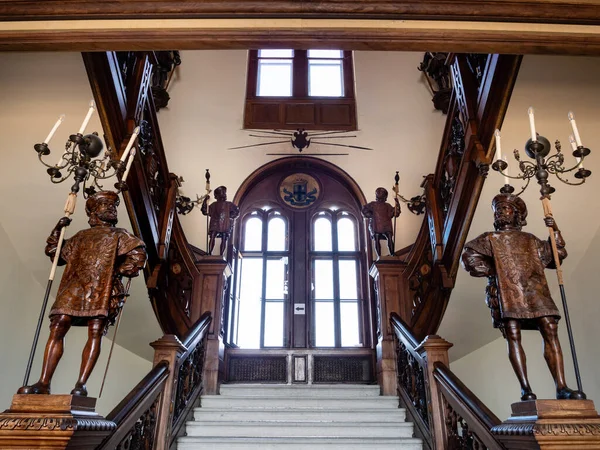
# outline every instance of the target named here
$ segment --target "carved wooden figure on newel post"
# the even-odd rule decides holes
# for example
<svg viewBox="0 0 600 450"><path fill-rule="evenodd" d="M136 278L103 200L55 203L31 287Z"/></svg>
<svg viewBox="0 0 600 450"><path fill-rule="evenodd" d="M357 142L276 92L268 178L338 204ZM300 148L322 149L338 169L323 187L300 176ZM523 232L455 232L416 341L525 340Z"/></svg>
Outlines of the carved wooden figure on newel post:
<svg viewBox="0 0 600 450"><path fill-rule="evenodd" d="M220 255L224 254L228 240L232 232L235 219L239 216L239 208L233 202L227 201L227 190L225 186L219 186L214 192L216 201L208 206L209 195L207 195L202 203L201 210L204 215L210 217L210 223L208 229L209 239L208 254L212 255L215 243L217 237L221 238L220 251Z"/></svg>
<svg viewBox="0 0 600 450"><path fill-rule="evenodd" d="M463 266L472 276L488 278L486 303L491 310L494 327L499 328L507 341L509 358L522 389L521 401L536 400L527 376L526 357L521 342L521 330L539 330L544 340L544 356L555 383L557 399L584 399L584 395L567 387L564 372L563 356L558 334L559 311L552 299L544 272L544 268L555 268L550 241L541 240L529 233L522 231L522 227L526 225L527 209L525 202L515 195L503 193L495 196L492 202L495 232L486 232L466 244L462 257ZM545 225L553 229L560 260L566 258L565 243L553 217L545 217Z"/></svg>
<svg viewBox="0 0 600 450"><path fill-rule="evenodd" d="M397 197L395 197L395 207L387 203L388 191L382 187L378 187L375 192L376 200L369 203L363 206L362 211L363 216L368 219L369 229L371 238L374 242L377 258L381 257L381 247L380 240L386 239L390 255L394 254L393 226L392 219L398 217L401 212L400 205Z"/></svg>
<svg viewBox="0 0 600 450"><path fill-rule="evenodd" d="M101 191L88 198L85 208L91 228L80 231L71 238L65 241L60 253L59 265L67 264L55 300L50 312L50 335L45 349L41 377L37 383L19 388L18 394L49 394L52 377L63 353L64 338L71 326L88 326L88 340L83 351L79 377L71 395L87 396L86 383L100 355L102 337L107 333L109 326L114 323L123 306L127 294L122 283L122 277L135 277L144 266L147 258L144 242L124 229L116 228L119 197L115 192ZM70 218L62 217L47 240L46 253L50 258L54 258L61 229L70 223Z"/></svg>

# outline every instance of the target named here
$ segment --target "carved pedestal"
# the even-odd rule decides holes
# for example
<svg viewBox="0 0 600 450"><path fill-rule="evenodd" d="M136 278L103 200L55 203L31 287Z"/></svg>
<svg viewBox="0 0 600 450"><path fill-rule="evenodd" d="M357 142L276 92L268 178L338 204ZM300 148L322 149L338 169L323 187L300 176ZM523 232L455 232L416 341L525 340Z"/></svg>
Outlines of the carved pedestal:
<svg viewBox="0 0 600 450"><path fill-rule="evenodd" d="M227 280L231 275L231 268L222 256L204 256L199 258L197 265L201 281L200 301L195 301L194 317L198 318L207 311L211 312L213 318L209 330L205 356L205 367L203 376L204 384L204 393L209 395L218 394L218 382L224 371L224 347L222 336L223 313L225 302L224 296Z"/></svg>
<svg viewBox="0 0 600 450"><path fill-rule="evenodd" d="M396 350L392 331L389 322L390 313L395 312L406 320L406 312L402 310L402 299L408 296L408 287L403 274L407 264L397 257L391 256L383 256L371 266L370 275L374 279L377 295L377 319L378 341L376 349L377 353L377 372L378 382L381 387L382 395L397 395L396 364L395 360Z"/></svg>
<svg viewBox="0 0 600 450"><path fill-rule="evenodd" d="M69 395L23 395L15 394L10 409L0 414L0 449L43 449L47 450L70 449L94 449L116 428L116 424L95 413L96 399Z"/></svg>
<svg viewBox="0 0 600 450"><path fill-rule="evenodd" d="M593 400L536 400L514 403L512 407L512 416L500 425L492 428L492 432L505 446L508 450L527 449L558 450L576 449L581 450L600 449L600 417L594 407Z"/></svg>

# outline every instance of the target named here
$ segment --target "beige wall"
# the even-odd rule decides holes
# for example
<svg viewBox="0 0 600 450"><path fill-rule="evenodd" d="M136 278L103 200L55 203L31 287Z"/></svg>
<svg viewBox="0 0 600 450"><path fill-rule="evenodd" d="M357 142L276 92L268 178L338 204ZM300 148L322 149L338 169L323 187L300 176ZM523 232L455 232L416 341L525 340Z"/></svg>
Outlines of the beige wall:
<svg viewBox="0 0 600 450"><path fill-rule="evenodd" d="M600 198L597 194L600 187L600 126L600 89L596 75L600 69L600 59L555 57L525 56L502 131L502 148L506 153L517 147L524 159L523 145L528 137L527 107L534 106L536 113L536 129L553 143L557 138L561 141L567 164L573 163L568 138L571 131L567 116L569 109L575 113L582 140L593 152L584 165L594 173L583 186L566 186L551 176L550 182L557 190L552 199L554 214L565 238L569 255L564 264L565 285L585 391L590 398L600 402L600 348L597 344L600 339L598 289L596 281L598 277L597 255L600 251ZM518 400L520 389L506 355L506 346L498 331L492 328L488 310L484 302L485 279L472 278L460 268L458 280L439 334L454 343L452 369L502 419L510 413L510 403ZM523 332L532 387L540 398L552 398L554 394L552 381L542 355L541 337L537 331ZM491 200L503 183L502 176L490 171L468 239L492 228ZM547 236L539 196L539 187L534 181L523 196L529 210L527 230L542 238ZM571 387L576 387L564 320L559 325L568 381ZM562 311L555 270L547 270L546 275L555 301Z"/></svg>
<svg viewBox="0 0 600 450"><path fill-rule="evenodd" d="M433 108L430 91L417 68L423 54L406 52L354 52L358 123L359 130L354 139L341 139L336 142L373 148L373 152L313 144L307 151L319 153L332 153L348 152L350 156L322 156L346 171L357 181L368 201L373 200L375 188L383 186L391 192L396 169L401 173L400 190L407 198L419 194L422 176L434 171L446 116ZM211 169L213 189L221 184L227 186L230 199L245 178L258 167L277 158L265 154L287 152L291 155L299 154L289 143L236 150L226 150L231 147L268 142L268 139L253 138L242 127L246 77L247 51L186 51L181 54L183 62L169 89L171 100L169 108L159 111L162 137L167 151L170 170L185 178L183 192L192 198L205 192L204 169ZM397 249L412 244L424 217L413 216L405 207L398 221ZM204 248L206 221L198 211L181 218L188 239L195 245Z"/></svg>

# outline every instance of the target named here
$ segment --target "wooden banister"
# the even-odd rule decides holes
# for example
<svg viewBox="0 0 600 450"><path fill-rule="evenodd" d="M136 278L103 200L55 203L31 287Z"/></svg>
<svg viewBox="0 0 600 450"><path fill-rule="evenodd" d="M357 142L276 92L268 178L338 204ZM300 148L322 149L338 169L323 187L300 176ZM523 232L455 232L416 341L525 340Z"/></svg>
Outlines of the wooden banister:
<svg viewBox="0 0 600 450"><path fill-rule="evenodd" d="M505 450L505 448L491 432L491 428L501 423L500 419L491 412L451 371L447 366L441 363L434 363L433 379L438 388L441 406L444 419L443 425L443 437L446 448L486 448L490 450Z"/></svg>
<svg viewBox="0 0 600 450"><path fill-rule="evenodd" d="M108 414L107 419L116 423L117 427L114 433L110 436L100 445L99 449L111 450L117 448L129 448L128 442L135 440L142 440L150 444L149 448L154 448L153 444L157 433L157 414L161 400L164 386L169 375L168 363L162 362L153 368L119 404Z"/></svg>
<svg viewBox="0 0 600 450"><path fill-rule="evenodd" d="M166 450L170 448L187 416L202 391L202 378L206 338L212 316L207 312L196 322L184 336L183 343L174 335L166 335L151 344L155 350L154 367L138 384L113 410L106 418L117 424L115 432L104 440L99 449L107 450L132 448L131 442L144 443L139 448L155 450Z"/></svg>
<svg viewBox="0 0 600 450"><path fill-rule="evenodd" d="M397 315L392 313L389 319L397 340L398 393L415 425L418 436L423 439L425 447L432 450L461 449L477 449L504 450L503 446L490 432L491 428L500 424L500 420L448 369L448 349L453 345L436 335L429 335L420 343L405 322Z"/></svg>

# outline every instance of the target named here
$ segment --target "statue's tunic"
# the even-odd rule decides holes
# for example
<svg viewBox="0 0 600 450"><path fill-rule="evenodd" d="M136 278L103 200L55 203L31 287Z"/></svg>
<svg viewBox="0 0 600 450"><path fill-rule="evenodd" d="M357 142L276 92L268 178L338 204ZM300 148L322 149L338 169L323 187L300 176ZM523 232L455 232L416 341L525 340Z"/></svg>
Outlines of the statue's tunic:
<svg viewBox="0 0 600 450"><path fill-rule="evenodd" d="M559 311L551 297L544 271L545 267L554 267L551 243L544 241L529 233L515 230L486 232L466 244L463 262L467 270L476 276L495 276L498 289L498 304L501 319L520 319L525 321L547 316L560 317ZM563 240L559 233L555 233L560 259L567 257Z"/></svg>
<svg viewBox="0 0 600 450"><path fill-rule="evenodd" d="M209 217L210 217L209 232L220 233L230 233L233 227L233 222L232 217L237 217L239 210L237 206L233 203L228 201L217 201L209 205L208 212Z"/></svg>
<svg viewBox="0 0 600 450"><path fill-rule="evenodd" d="M122 276L136 276L140 269L144 267L146 258L145 246L143 241L121 228L96 226L79 232L65 242L61 250L59 264L67 264L58 290L56 300L51 309L50 316L59 315L68 315L73 317L73 325L86 325L87 319L107 317L113 321L123 301L124 291L121 281ZM46 251L49 255L56 251L56 240L50 237Z"/></svg>
<svg viewBox="0 0 600 450"><path fill-rule="evenodd" d="M392 222L390 219L394 217L395 213L395 209L390 203L373 201L363 207L363 214L369 218L369 230L372 235L382 233L391 233L393 230Z"/></svg>

